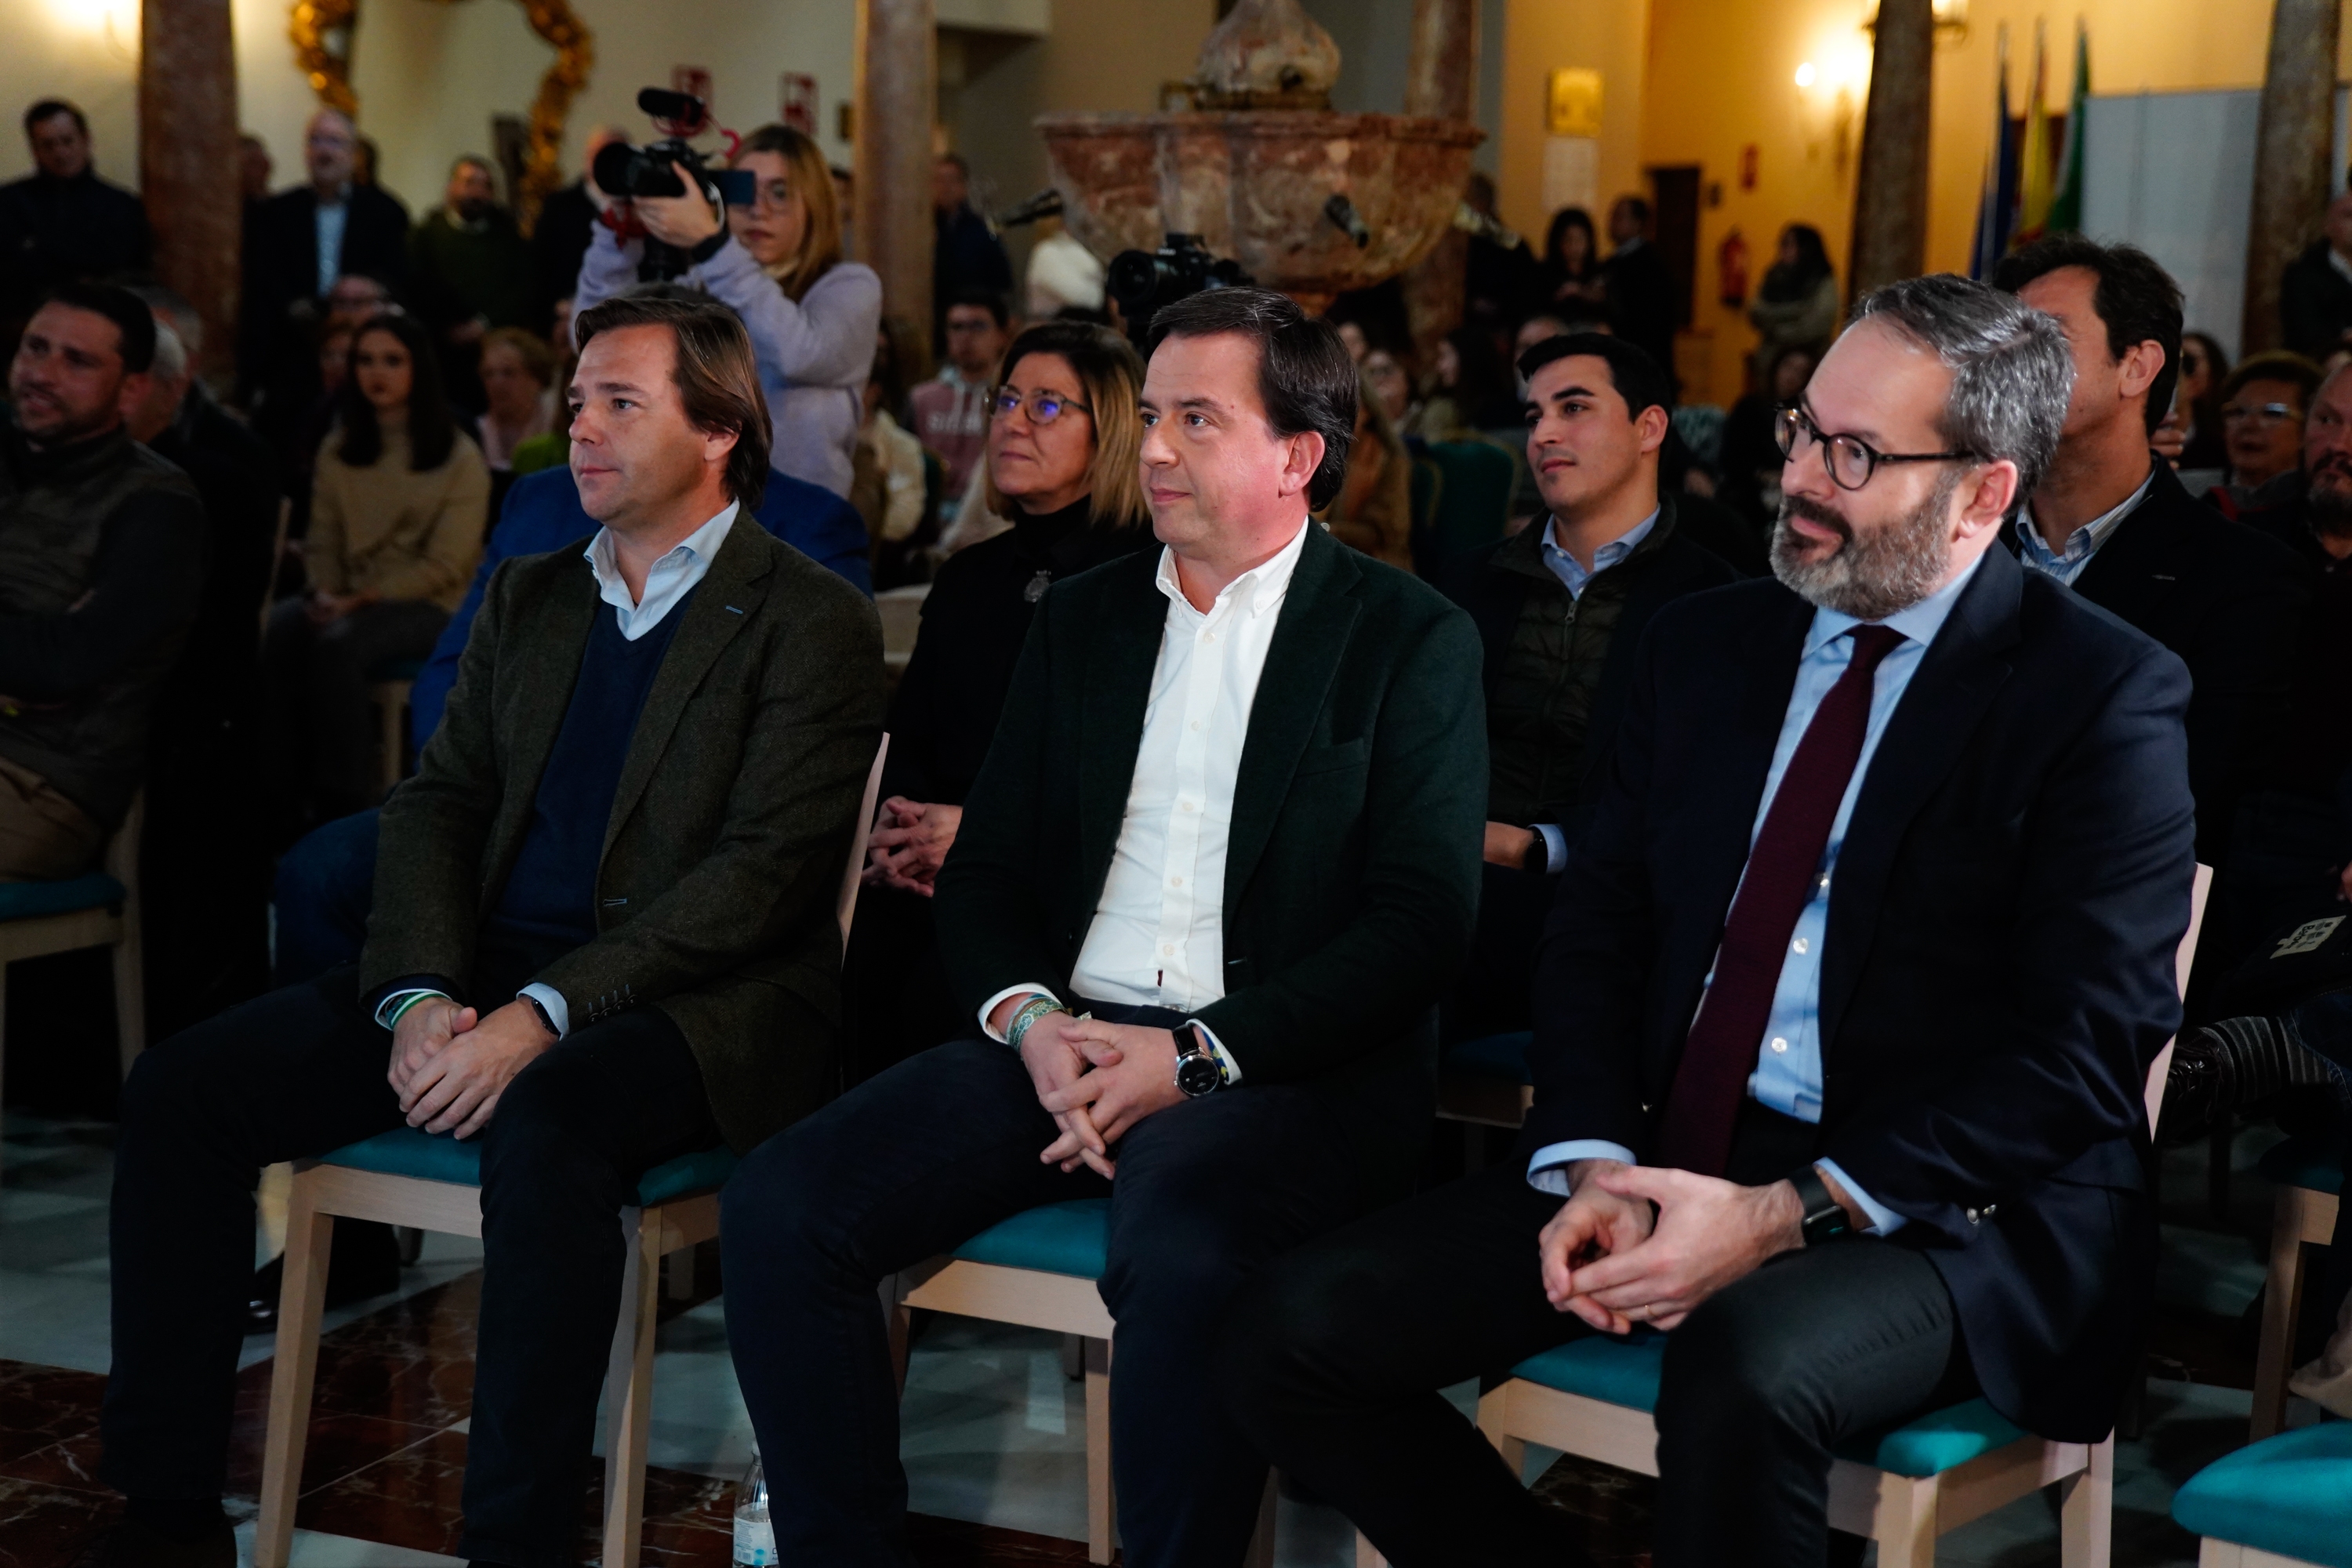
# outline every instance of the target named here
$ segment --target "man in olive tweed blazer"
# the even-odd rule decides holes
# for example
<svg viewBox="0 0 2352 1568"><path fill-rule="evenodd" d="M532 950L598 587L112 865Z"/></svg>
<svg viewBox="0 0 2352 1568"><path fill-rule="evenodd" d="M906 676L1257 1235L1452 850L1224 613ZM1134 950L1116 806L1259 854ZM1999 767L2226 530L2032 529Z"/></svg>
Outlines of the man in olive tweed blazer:
<svg viewBox="0 0 2352 1568"><path fill-rule="evenodd" d="M105 1412L103 1474L131 1503L97 1561L109 1565L234 1563L235 1545L219 1509L252 1237L251 1194L258 1169L404 1127L479 1142L485 1265L460 1554L510 1568L568 1563L624 1264L616 1217L648 1168L724 1142L745 1150L816 1105L834 1074L840 940L834 910L883 711L879 623L855 587L747 522L767 470L769 427L748 338L731 312L708 302L620 299L582 317L571 460L587 510L605 524L591 542L507 562L491 580L441 727L384 809L370 934L361 963L244 1005L146 1053L126 1089L112 1220L113 1363Z"/></svg>

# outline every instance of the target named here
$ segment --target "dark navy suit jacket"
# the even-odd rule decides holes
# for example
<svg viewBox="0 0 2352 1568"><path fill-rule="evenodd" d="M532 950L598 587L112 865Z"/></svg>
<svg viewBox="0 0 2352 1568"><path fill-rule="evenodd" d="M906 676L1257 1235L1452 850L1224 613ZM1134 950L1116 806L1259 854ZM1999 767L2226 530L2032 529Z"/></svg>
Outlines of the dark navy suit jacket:
<svg viewBox="0 0 2352 1568"><path fill-rule="evenodd" d="M561 466L522 477L511 486L468 592L445 628L411 692L412 739L419 755L437 726L488 582L498 565L509 557L542 553L589 539L601 526L584 512L569 467ZM861 517L845 500L822 487L772 470L755 517L768 532L871 595L867 536Z"/></svg>
<svg viewBox="0 0 2352 1568"><path fill-rule="evenodd" d="M2146 1070L2179 1023L2174 955L2189 917L2193 823L2184 725L2190 679L2176 655L1996 548L1969 584L1906 689L1863 783L1838 864L1822 960L1819 1009L1824 1077L1822 1153L1909 1222L1885 1243L1924 1250L1947 1283L1985 1397L2008 1419L2056 1440L2094 1441L2107 1433L2139 1354L2158 1250L2143 1095ZM1658 610L1643 643L1607 788L1537 950L1531 1111L1521 1150L1579 1138L1617 1142L1647 1157L1742 868L1813 608L1769 579L1682 598Z"/></svg>

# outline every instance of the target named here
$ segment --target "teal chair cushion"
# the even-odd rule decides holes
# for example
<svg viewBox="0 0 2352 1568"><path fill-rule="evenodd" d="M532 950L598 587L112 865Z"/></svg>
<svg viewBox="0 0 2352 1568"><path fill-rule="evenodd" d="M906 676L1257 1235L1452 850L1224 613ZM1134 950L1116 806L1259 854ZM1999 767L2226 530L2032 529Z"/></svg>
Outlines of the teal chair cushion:
<svg viewBox="0 0 2352 1568"><path fill-rule="evenodd" d="M74 912L117 903L127 895L120 881L100 871L60 880L0 883L0 922Z"/></svg>
<svg viewBox="0 0 2352 1568"><path fill-rule="evenodd" d="M368 671L368 679L372 681L414 681L422 671L425 660L415 658L387 659Z"/></svg>
<svg viewBox="0 0 2352 1568"><path fill-rule="evenodd" d="M2226 1456L2192 1477L2175 1495L2171 1511L2178 1523L2191 1533L2332 1568L2352 1568L2352 1422L2330 1421L2273 1436Z"/></svg>
<svg viewBox="0 0 2352 1568"><path fill-rule="evenodd" d="M1547 1388L1647 1412L1654 1412L1667 1334L1638 1332L1624 1342L1591 1335L1538 1354L1514 1367L1514 1375ZM1841 1449L1841 1457L1894 1474L1920 1479L1939 1474L2027 1436L1979 1399L1934 1412L1883 1435L1862 1438Z"/></svg>
<svg viewBox="0 0 2352 1568"><path fill-rule="evenodd" d="M1445 1052L1443 1065L1446 1070L1463 1072L1471 1076L1523 1085L1532 1082L1525 1056L1533 1040L1531 1032L1524 1031L1486 1037L1464 1042Z"/></svg>
<svg viewBox="0 0 2352 1568"><path fill-rule="evenodd" d="M2258 1162L2259 1172L2274 1184L2340 1194L2344 1181L2344 1168L2334 1146L2327 1140L2310 1137L2291 1137L2266 1152Z"/></svg>
<svg viewBox="0 0 2352 1568"><path fill-rule="evenodd" d="M1108 1199L1093 1198L1047 1205L1020 1213L979 1234L950 1255L960 1260L1097 1279L1106 1271Z"/></svg>
<svg viewBox="0 0 2352 1568"><path fill-rule="evenodd" d="M323 1156L323 1164L477 1187L480 1181L480 1145L478 1140L459 1141L447 1135L430 1135L403 1127L349 1145ZM738 1162L732 1152L722 1146L675 1159L647 1172L640 1181L635 1196L638 1206L649 1206L722 1186Z"/></svg>

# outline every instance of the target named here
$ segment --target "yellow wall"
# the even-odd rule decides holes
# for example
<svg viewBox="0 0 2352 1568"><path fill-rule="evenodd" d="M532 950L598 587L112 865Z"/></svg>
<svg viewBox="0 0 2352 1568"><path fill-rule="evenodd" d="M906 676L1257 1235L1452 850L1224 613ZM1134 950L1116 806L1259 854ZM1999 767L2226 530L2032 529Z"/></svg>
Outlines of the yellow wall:
<svg viewBox="0 0 2352 1568"><path fill-rule="evenodd" d="M137 187L136 70L140 32L139 0L7 0L0 5L0 181L14 180L32 172L32 162L18 120L24 109L42 97L60 97L79 104L91 123L97 170L108 181Z"/></svg>
<svg viewBox="0 0 2352 1568"><path fill-rule="evenodd" d="M1550 71L1563 67L1599 70L1602 79L1602 127L1600 138L1598 184L1603 206L1616 195L1641 189L1642 142L1653 0L1486 0L1486 4L1506 5L1501 77L1501 142L1496 167L1499 214L1505 222L1524 231L1539 248L1547 218L1542 195L1547 101Z"/></svg>

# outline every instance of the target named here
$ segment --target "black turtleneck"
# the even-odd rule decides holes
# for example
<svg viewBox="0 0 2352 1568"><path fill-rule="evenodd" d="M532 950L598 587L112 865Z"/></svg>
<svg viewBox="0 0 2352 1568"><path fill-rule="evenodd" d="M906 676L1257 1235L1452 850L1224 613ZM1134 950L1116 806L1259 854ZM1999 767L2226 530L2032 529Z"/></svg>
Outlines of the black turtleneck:
<svg viewBox="0 0 2352 1568"><path fill-rule="evenodd" d="M0 585L0 692L34 702L65 701L89 692L142 653L158 632L184 625L201 588L205 563L205 535L199 504L192 496L150 488L133 494L103 524L86 600L66 614L9 614L5 585ZM48 484L73 484L79 475L130 453L133 444L121 428L99 437L36 452L5 416L0 414L0 455L7 472L0 489L0 530L11 526L11 497Z"/></svg>
<svg viewBox="0 0 2352 1568"><path fill-rule="evenodd" d="M1042 515L1016 513L1012 530L955 553L941 568L924 603L920 635L893 700L889 724L892 741L883 793L921 801L961 805L986 756L1038 598L1049 584L1156 542L1149 526L1095 527L1088 500Z"/></svg>

